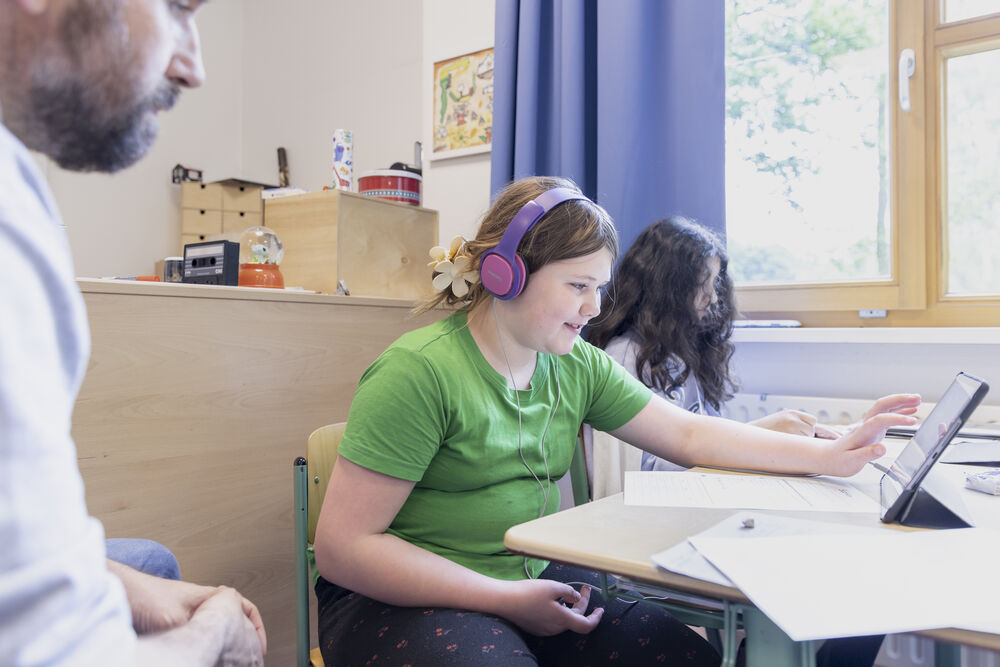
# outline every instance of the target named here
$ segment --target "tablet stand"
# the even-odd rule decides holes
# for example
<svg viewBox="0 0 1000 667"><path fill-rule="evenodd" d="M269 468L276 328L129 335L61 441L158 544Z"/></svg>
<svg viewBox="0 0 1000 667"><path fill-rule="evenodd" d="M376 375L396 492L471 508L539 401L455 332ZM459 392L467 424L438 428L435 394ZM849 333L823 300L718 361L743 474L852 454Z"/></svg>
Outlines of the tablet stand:
<svg viewBox="0 0 1000 667"><path fill-rule="evenodd" d="M902 504L894 522L908 526L930 528L954 528L973 527L973 523L953 481L939 474L937 468L932 468L921 482L915 493L907 495L902 493L896 500L892 507ZM884 512L885 515L892 512Z"/></svg>

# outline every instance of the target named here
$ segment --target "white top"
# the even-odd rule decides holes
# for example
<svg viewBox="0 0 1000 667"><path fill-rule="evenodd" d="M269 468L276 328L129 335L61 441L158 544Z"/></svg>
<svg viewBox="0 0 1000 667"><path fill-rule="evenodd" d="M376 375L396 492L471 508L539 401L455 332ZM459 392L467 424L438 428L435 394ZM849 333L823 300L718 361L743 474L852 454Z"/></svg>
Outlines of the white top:
<svg viewBox="0 0 1000 667"><path fill-rule="evenodd" d="M645 470L683 470L683 467L644 451L617 439L607 433L593 430L590 426L584 425L584 445L592 495L594 500L624 491L624 473L628 471ZM682 386L667 393L653 389L655 394L688 411L715 416L720 414L704 401L703 392L695 376L691 373ZM611 340L604 350L635 377L639 377L636 369L637 343L629 336L620 336ZM648 372L646 378L640 378L649 387Z"/></svg>
<svg viewBox="0 0 1000 667"><path fill-rule="evenodd" d="M39 170L25 147L0 123L0 665L133 665L135 636L124 591L118 579L106 571L103 526L87 513L75 447L70 434L72 409L87 366L90 342L83 300L75 284L69 250L56 206Z"/></svg>

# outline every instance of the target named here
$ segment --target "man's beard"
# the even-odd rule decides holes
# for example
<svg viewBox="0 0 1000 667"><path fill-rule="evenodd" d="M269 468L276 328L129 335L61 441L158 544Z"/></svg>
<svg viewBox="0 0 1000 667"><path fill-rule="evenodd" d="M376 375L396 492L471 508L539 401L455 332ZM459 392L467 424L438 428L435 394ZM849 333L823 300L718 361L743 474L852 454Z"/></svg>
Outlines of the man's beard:
<svg viewBox="0 0 1000 667"><path fill-rule="evenodd" d="M79 171L115 172L135 163L147 153L156 137L159 128L154 111L170 109L176 102L181 90L174 84L164 83L151 94L127 108L115 111L101 108L101 102L107 103L95 89L77 82L54 84L37 84L29 91L30 109L34 112L27 122L34 127L30 135L42 139L31 147L45 153L65 169Z"/></svg>

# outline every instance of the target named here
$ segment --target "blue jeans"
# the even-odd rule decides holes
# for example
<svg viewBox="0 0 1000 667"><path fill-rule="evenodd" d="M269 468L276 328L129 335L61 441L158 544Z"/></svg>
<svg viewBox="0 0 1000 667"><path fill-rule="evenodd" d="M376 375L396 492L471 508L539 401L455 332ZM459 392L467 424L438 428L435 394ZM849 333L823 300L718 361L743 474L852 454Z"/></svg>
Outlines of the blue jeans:
<svg viewBox="0 0 1000 667"><path fill-rule="evenodd" d="M132 538L107 538L106 543L106 553L108 559L121 563L144 573L162 578L180 580L179 564L171 551L161 544L151 540Z"/></svg>

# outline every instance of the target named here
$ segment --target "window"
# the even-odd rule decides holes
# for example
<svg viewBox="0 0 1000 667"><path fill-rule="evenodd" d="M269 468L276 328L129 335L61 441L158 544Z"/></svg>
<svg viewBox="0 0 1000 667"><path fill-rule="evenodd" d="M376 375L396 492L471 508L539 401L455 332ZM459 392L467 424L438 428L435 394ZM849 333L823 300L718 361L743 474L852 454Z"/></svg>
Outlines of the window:
<svg viewBox="0 0 1000 667"><path fill-rule="evenodd" d="M793 317L813 325L859 325L859 309L885 309L889 316L872 324L919 325L1000 325L1000 150L1000 92L990 83L1000 65L1000 13L994 0L727 0L727 231L730 254L741 310L750 317Z"/></svg>
<svg viewBox="0 0 1000 667"><path fill-rule="evenodd" d="M743 283L813 283L887 279L891 277L888 254L889 182L886 110L888 106L888 0L863 3L734 1L728 19L727 98L727 231L734 278Z"/></svg>

